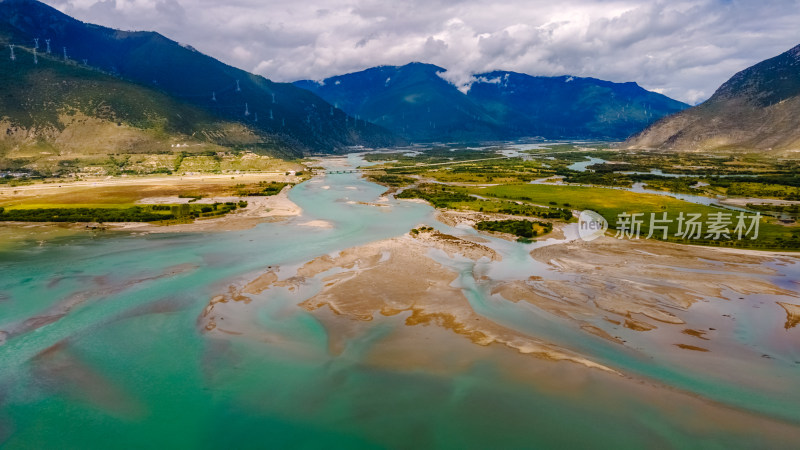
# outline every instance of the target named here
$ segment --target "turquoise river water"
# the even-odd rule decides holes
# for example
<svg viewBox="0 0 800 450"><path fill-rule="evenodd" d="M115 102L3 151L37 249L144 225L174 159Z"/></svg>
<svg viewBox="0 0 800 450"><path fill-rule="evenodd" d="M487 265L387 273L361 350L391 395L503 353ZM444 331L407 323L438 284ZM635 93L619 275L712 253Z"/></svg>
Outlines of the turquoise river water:
<svg viewBox="0 0 800 450"><path fill-rule="evenodd" d="M0 443L1 449L222 448L798 448L800 439L800 345L779 345L755 323L740 322L739 339L773 357L768 366L719 360L716 372L698 371L665 358L644 358L552 320L531 307L498 300L476 286L473 274L477 263L493 278L514 277L521 266L538 264L527 255L532 246L496 240L491 245L503 255L503 263L485 263L435 254L437 261L461 274L457 282L477 312L506 326L551 340L628 374L623 378L569 363L541 361L504 348L484 348L444 331L424 330L448 356L431 367L376 364L366 355L382 334L403 326L401 318L385 318L347 352L330 354L325 330L314 316L278 294L259 311L259 324L281 338L266 342L242 338L212 339L200 331L197 320L210 299L233 283L248 281L269 266L293 267L321 255L400 235L423 222L460 235L474 230L452 229L436 221L431 206L391 199L387 209L357 203L375 201L385 189L350 173L312 179L291 189L289 198L303 209L302 216L241 231L214 233L111 233L75 236L21 244L0 252ZM749 385L732 383L713 374L740 369L771 381ZM311 219L332 222L332 229L300 226ZM786 277L800 278L796 265L777 267ZM363 164L359 157L351 154L346 164Z"/></svg>

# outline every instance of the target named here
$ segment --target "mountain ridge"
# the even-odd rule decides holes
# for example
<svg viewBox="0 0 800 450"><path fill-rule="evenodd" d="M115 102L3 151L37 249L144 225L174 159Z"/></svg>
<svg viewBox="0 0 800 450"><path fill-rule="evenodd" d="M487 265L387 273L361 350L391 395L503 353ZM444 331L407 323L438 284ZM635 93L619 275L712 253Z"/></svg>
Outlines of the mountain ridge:
<svg viewBox="0 0 800 450"><path fill-rule="evenodd" d="M761 151L781 153L800 151L800 44L781 54L758 63L735 74L718 88L706 102L655 123L626 141L624 147L689 151Z"/></svg>
<svg viewBox="0 0 800 450"><path fill-rule="evenodd" d="M468 140L493 140L502 138L501 125L439 75L445 69L431 64L415 62L400 66L379 66L354 73L331 77L319 82L304 80L298 81L294 84L317 94L350 114L377 124L411 140L422 141L432 138L437 139L454 138L453 130L460 131L458 138Z"/></svg>
<svg viewBox="0 0 800 450"><path fill-rule="evenodd" d="M40 53L46 53L46 39L50 39L51 55L61 59L64 46L68 58L129 81L152 87L180 100L201 108L223 120L239 122L262 133L286 137L286 141L296 142L302 152L334 152L353 145L382 146L402 142L389 132L371 124L349 120L344 112L335 109L321 98L287 83L277 83L223 63L155 32L139 31L123 31L92 24L85 24L35 0L1 0L0 5L0 38L3 42L35 47L34 39L39 39Z"/></svg>
<svg viewBox="0 0 800 450"><path fill-rule="evenodd" d="M160 154L174 152L176 147L195 152L217 152L240 148L258 149L262 153L288 157L298 145L279 136L265 134L237 122L222 120L202 109L147 87L125 81L85 66L57 60L46 55L37 55L38 63L33 65L33 52L17 46L15 62L0 62L0 82L5 92L0 98L0 169L25 169L43 173L55 174L82 161L110 155L143 153Z"/></svg>
<svg viewBox="0 0 800 450"><path fill-rule="evenodd" d="M298 80L294 84L317 94L351 114L369 120L413 141L438 140L493 140L540 136L550 138L589 138L620 139L640 130L662 116L685 109L687 105L656 93L647 91L634 82L616 83L597 79L570 76L552 77L538 77L510 71L495 71L474 75L474 81L465 93L441 76L447 69L427 63L414 62L401 66L379 66L318 81Z"/></svg>

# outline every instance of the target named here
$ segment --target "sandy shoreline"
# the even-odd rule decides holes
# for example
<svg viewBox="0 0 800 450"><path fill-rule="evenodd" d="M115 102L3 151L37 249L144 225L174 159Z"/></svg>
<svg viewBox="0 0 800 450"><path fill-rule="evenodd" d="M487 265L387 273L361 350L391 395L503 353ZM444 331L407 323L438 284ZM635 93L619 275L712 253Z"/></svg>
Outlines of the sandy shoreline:
<svg viewBox="0 0 800 450"><path fill-rule="evenodd" d="M247 207L238 209L221 217L205 219L198 219L191 223L162 225L145 222L107 222L102 224L80 223L18 222L2 222L0 226L22 230L36 228L42 230L47 229L60 230L64 233L102 229L120 231L133 231L151 233L210 232L233 231L243 230L252 228L260 223L285 220L302 214L302 209L288 198L288 193L292 186L287 186L279 193L272 196L249 196L243 197L233 196L201 198L192 203L206 204L246 201ZM142 204L177 204L188 203L192 198L168 197L146 197L136 203Z"/></svg>
<svg viewBox="0 0 800 450"><path fill-rule="evenodd" d="M526 220L534 222L539 222L550 223L554 225L552 231L549 233L538 236L534 239L564 239L565 237L562 229L558 225L563 225L563 222L559 222L551 219L545 219L523 216L518 216L496 213L484 213L472 211L448 210L437 210L436 219L444 224L455 227L461 225L469 226L474 228L477 223L483 221L518 220ZM499 237L506 240L513 241L517 241L517 236L506 233L479 231L479 233L489 236Z"/></svg>
<svg viewBox="0 0 800 450"><path fill-rule="evenodd" d="M784 328L788 330L800 324L800 304L793 304L782 302L776 302L786 310L787 320Z"/></svg>
<svg viewBox="0 0 800 450"><path fill-rule="evenodd" d="M187 232L230 231L249 229L264 221L277 221L302 214L302 209L288 198L288 193L292 186L287 186L279 193L272 196L222 197L214 197L200 200L196 203L233 202L246 201L248 205L224 216L217 218L197 220L192 223L162 226L148 223L110 223L106 224L110 229L121 230L133 230L154 233ZM156 203L172 203L174 198L160 198Z"/></svg>
<svg viewBox="0 0 800 450"><path fill-rule="evenodd" d="M665 402L685 393L619 368L614 360L571 344L568 337L612 347L641 360L664 357L676 371L707 367L734 357L748 364L767 362L765 355L737 339L734 323L750 295L771 297L746 313L768 316L759 326L785 332L779 339L796 339L800 317L800 296L774 280L779 274L772 263L787 265L800 261L800 254L692 246L652 241L630 241L604 237L594 241L568 240L562 222L546 237L548 246L513 247L529 259L513 259L521 255L506 250L512 245L454 230L447 233L432 229L349 248L289 267L269 267L214 294L197 317L197 328L212 340L241 339L264 345L284 346L297 354L303 351L303 342L295 342L291 333L264 324L262 309L288 297L290 305L275 315L277 324L287 314L309 314L324 333L329 354L351 362L352 353L368 343L367 355L358 363L405 370L467 370L484 361L503 360L502 370L541 389L545 372L588 380L613 378L620 388L645 392ZM288 198L289 186L273 197L244 197L249 206L227 216L179 225L113 224L112 229L159 233L237 230L301 215L303 210ZM471 226L479 220L519 219L519 217L462 211L437 211L436 219L450 226ZM41 319L0 334L0 346L9 336L57 321L72 304L64 303ZM487 316L477 305L484 301L530 320L527 328L517 321ZM697 407L733 415L735 410L695 396ZM329 221L299 219L290 225L324 229L334 227ZM490 268L519 262L511 279L493 275ZM177 203L178 197L150 197L141 203ZM197 202L238 201L239 197L203 198ZM486 295L477 301L471 299L469 289ZM545 329L552 326L565 334L549 334ZM580 392L581 383L574 383L575 392Z"/></svg>
<svg viewBox="0 0 800 450"><path fill-rule="evenodd" d="M749 204L759 204L782 205L800 205L800 201L764 198L735 198L726 198L720 201L721 204L738 207L745 207Z"/></svg>
<svg viewBox="0 0 800 450"><path fill-rule="evenodd" d="M297 225L308 227L327 229L331 229L335 226L331 222L323 220L311 220L309 221L300 223Z"/></svg>
<svg viewBox="0 0 800 450"><path fill-rule="evenodd" d="M406 326L436 326L465 337L474 343L483 346L498 344L515 349L520 353L555 361L568 360L588 367L616 373L614 370L552 344L497 324L473 311L460 289L450 285L459 275L429 258L427 254L431 248L454 252L474 260L497 260L497 254L487 247L436 232L417 237L404 236L342 251L335 257L326 255L308 262L287 278L279 279L270 270L239 289L232 285L228 292L213 298L199 319L200 328L209 333L260 335L249 320L251 316L246 310L253 298L272 289L287 288L294 289L314 277L323 276L324 289L320 293L300 303L300 307L315 314L328 331L333 352L340 352L353 326L347 321L370 322L380 316L387 317L404 314ZM329 309L334 315L316 314L322 309ZM330 270L336 270L337 274L325 276Z"/></svg>
<svg viewBox="0 0 800 450"><path fill-rule="evenodd" d="M22 193L29 191L46 191L73 188L90 187L129 186L161 184L218 182L234 180L239 183L254 182L260 181L267 177L278 179L286 178L285 172L254 172L235 174L209 174L187 175L147 176L137 176L105 177L75 181L65 180L58 182L37 183L12 187L4 186L0 187L0 197L16 191Z"/></svg>
<svg viewBox="0 0 800 450"><path fill-rule="evenodd" d="M497 281L477 270L473 275L479 288L487 290L492 297L519 304L526 303L542 313L595 338L645 353L648 346L656 345L659 352L681 360L688 354L710 352L731 356L745 351L737 341L708 330L726 330L727 315L710 317L693 313L694 304L742 300L747 295L770 295L787 301L774 303L773 316L783 306L793 328L798 323L800 294L775 285L771 280L777 273L766 262L786 264L799 261L797 255L700 247L649 241L622 241L607 237L590 242L565 240L537 247L529 255L547 268L544 273L533 264L529 276ZM347 249L309 261L292 273L279 273L273 268L243 286L230 286L229 291L214 298L198 320L204 332L256 336L262 333L251 321L250 309L276 289L297 293L314 278L323 286L319 292L306 299L298 299L298 306L317 316L330 336L332 353L339 351L356 335L370 327L361 323L401 315L407 327L434 326L466 338L480 346L500 345L547 360L568 361L614 373L617 371L542 336L511 329L475 312L459 287L453 287L459 274L431 258L431 251L441 251L450 258L459 257L490 264L501 262L503 258L482 239L474 236L451 236L430 228L421 232ZM437 216L452 224L481 218L474 214L445 211ZM784 323L776 321L774 326L783 328Z"/></svg>
<svg viewBox="0 0 800 450"><path fill-rule="evenodd" d="M569 308L557 311L563 313L581 312L597 315L612 313L623 327L635 330L653 330L664 324L685 325L689 328L713 328L713 324L689 324L691 314L686 314L696 302L729 297L729 292L742 295L771 295L799 299L799 293L778 287L769 280L776 272L765 264L771 261L798 261L796 256L714 251L710 249L657 242L637 241L621 241L607 237L591 242L578 241L538 248L531 252L532 257L559 272L572 275L576 281L544 280L538 279L527 282L529 293L515 292L516 299L531 302L552 311L554 303L567 298Z"/></svg>

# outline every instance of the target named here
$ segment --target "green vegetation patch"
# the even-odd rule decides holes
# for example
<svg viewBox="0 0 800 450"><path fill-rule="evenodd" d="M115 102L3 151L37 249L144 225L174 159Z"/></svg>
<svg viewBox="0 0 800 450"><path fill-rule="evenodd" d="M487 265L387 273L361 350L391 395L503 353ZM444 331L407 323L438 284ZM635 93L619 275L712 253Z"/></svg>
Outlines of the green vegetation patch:
<svg viewBox="0 0 800 450"><path fill-rule="evenodd" d="M476 198L464 192L458 192L444 185L439 185L423 184L417 188L404 190L395 197L405 199L419 198L426 200L438 208L447 208L459 203L469 203L475 201Z"/></svg>
<svg viewBox="0 0 800 450"><path fill-rule="evenodd" d="M611 173L589 172L579 172L564 170L557 173L564 176L564 181L568 183L581 184L588 184L604 186L619 187L632 187L633 181L630 177L623 174Z"/></svg>
<svg viewBox="0 0 800 450"><path fill-rule="evenodd" d="M542 222L526 220L500 220L498 221L482 221L477 223L475 228L482 231L487 231L505 233L528 239L548 233L552 231L552 224Z"/></svg>
<svg viewBox="0 0 800 450"><path fill-rule="evenodd" d="M39 222L68 222L72 223L83 222L150 222L173 221L189 221L199 218L206 218L224 215L233 211L240 207L247 207L247 202L228 202L224 203L204 204L156 205L125 207L109 207L99 208L95 207L69 208L31 208L9 209L0 208L0 221Z"/></svg>
<svg viewBox="0 0 800 450"><path fill-rule="evenodd" d="M249 186L241 184L236 186L237 190L237 196L271 196L280 193L286 186L293 185L292 183L278 182L270 182L262 181L255 185L249 185Z"/></svg>
<svg viewBox="0 0 800 450"><path fill-rule="evenodd" d="M522 216L568 220L572 219L572 213L568 209L554 208L533 205L516 201L492 199L482 199L472 195L464 188L432 184L424 184L414 189L407 189L397 195L397 198L418 198L426 200L438 208L444 208L476 211L480 212L505 214Z"/></svg>
<svg viewBox="0 0 800 450"><path fill-rule="evenodd" d="M772 184L768 184L761 182L733 182L728 185L726 194L731 197L746 197L771 198L796 201L800 200L800 188L791 186L787 186ZM720 185L725 181L720 180L715 184Z"/></svg>
<svg viewBox="0 0 800 450"><path fill-rule="evenodd" d="M538 203L553 203L571 206L579 210L592 210L602 215L609 223L609 228L616 229L619 216L624 213L633 214L642 214L641 237L649 235L651 212L657 220L663 218L664 212L672 221L668 226L668 241L706 245L741 247L745 248L800 249L800 227L791 227L779 224L770 219L762 217L759 223L759 234L757 240L745 239L707 239L705 226L700 239L685 239L674 236L678 231L678 215L700 214L704 221L712 214L721 213L730 213L734 222L738 212L720 208L690 203L670 197L652 194L644 194L607 188L541 185L509 185L480 188L469 188L469 192L482 196ZM664 235L662 230L653 228L656 239ZM729 228L734 229L735 223Z"/></svg>
<svg viewBox="0 0 800 450"><path fill-rule="evenodd" d="M31 209L16 209L3 211L0 215L0 221L41 222L150 222L176 219L169 209L163 212L152 208L136 207L129 208L53 208Z"/></svg>
<svg viewBox="0 0 800 450"><path fill-rule="evenodd" d="M412 184L416 182L416 179L400 175L384 174L371 174L366 177L371 181L387 186L392 187L404 187Z"/></svg>

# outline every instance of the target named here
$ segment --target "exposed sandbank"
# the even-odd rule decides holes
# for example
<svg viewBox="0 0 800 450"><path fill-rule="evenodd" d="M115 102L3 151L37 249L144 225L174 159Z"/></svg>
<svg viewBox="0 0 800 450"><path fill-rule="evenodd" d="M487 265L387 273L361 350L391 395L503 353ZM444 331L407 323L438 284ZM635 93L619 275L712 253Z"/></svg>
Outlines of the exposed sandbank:
<svg viewBox="0 0 800 450"><path fill-rule="evenodd" d="M308 262L289 278L278 280L268 272L242 288L232 287L229 293L214 298L200 318L200 328L212 332L224 322L224 330L252 328L248 314L237 311L245 307L241 298L246 293L263 293L269 289L305 283L310 278L324 276L321 280L324 285L321 292L300 303L300 307L315 313L324 308L334 312L332 316L318 315L329 333L333 352L340 351L349 328L347 320L372 321L377 316L392 316L404 314L406 326L432 325L466 337L475 343L484 346L501 344L523 353L551 360L568 360L590 367L609 371L613 370L558 346L505 327L477 314L471 307L461 290L451 285L459 275L429 258L427 254L431 247L477 260L483 258L497 260L499 255L487 247L436 232L431 232L415 237L405 236L345 250L334 256L325 255ZM327 276L323 275L332 269L337 272Z"/></svg>
<svg viewBox="0 0 800 450"><path fill-rule="evenodd" d="M791 329L800 324L800 305L793 304L782 302L776 302L786 311L787 317L787 321L785 325L785 329Z"/></svg>
<svg viewBox="0 0 800 450"><path fill-rule="evenodd" d="M147 223L110 223L104 224L111 229L133 230L154 233L188 232L229 231L249 229L263 222L272 221L277 221L302 214L302 209L288 198L289 185L278 194L271 196L221 197L202 199L209 203L220 202L236 202L243 200L247 202L247 207L239 209L222 217L207 219L198 219L192 223L171 225L167 226ZM171 203L172 198L161 198L159 203Z"/></svg>

